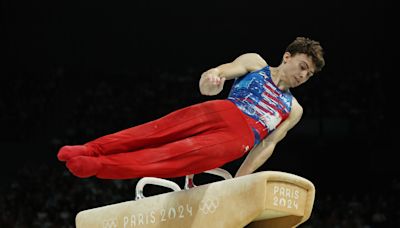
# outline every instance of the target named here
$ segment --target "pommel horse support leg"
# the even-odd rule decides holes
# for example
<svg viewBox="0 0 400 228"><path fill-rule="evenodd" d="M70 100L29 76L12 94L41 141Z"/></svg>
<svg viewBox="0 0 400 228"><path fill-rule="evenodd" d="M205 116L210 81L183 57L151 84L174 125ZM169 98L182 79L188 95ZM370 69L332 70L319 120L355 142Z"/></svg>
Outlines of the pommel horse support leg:
<svg viewBox="0 0 400 228"><path fill-rule="evenodd" d="M311 215L315 194L315 187L309 180L293 174L276 171L265 171L245 176L211 183L184 190L175 191L149 197L100 207L79 212L76 217L76 228L85 228L163 228L252 228L270 227L277 228L296 227L305 222Z"/></svg>

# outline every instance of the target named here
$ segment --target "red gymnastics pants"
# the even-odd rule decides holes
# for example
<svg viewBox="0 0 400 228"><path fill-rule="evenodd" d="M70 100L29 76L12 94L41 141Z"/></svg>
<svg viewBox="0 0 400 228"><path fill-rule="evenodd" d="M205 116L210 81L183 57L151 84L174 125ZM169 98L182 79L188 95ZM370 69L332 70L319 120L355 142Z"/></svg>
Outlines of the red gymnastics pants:
<svg viewBox="0 0 400 228"><path fill-rule="evenodd" d="M246 121L243 113L230 100L213 100L190 106L173 112L159 119L98 138L81 146L65 146L61 148L58 154L59 159L67 162L67 166L72 173L79 177L95 176L99 178L110 179L124 179L151 176L169 178L194 174L219 167L244 155L254 146L254 134Z"/></svg>

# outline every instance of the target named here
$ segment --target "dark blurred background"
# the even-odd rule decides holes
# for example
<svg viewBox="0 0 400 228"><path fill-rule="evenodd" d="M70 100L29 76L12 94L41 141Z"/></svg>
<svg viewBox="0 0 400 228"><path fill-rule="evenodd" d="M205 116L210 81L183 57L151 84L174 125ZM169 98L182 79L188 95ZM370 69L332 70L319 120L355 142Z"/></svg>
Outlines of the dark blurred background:
<svg viewBox="0 0 400 228"><path fill-rule="evenodd" d="M297 174L310 180L315 184L317 192L313 215L302 227L400 227L398 160L393 158L398 149L394 148L396 105L394 93L396 84L393 69L396 44L392 34L394 29L390 3L385 1L369 0L358 3L343 1L282 1L278 2L230 1L209 2L203 1L177 3L165 2L74 1L26 2L2 0L1 9L1 51L2 59L0 71L0 140L1 150L0 227L74 227L74 216L81 210L133 199L136 179L119 181L75 178L56 157L58 149L65 144L81 144L98 137L158 118L176 109L207 100L225 98L233 81L227 81L224 92L214 97L201 96L198 90L198 79L203 71L227 62L246 52L257 52L272 66L279 65L285 47L298 36L305 36L320 41L325 51L326 67L306 84L292 91L304 108L303 119L276 148L274 154L258 171L275 170ZM228 163L223 167L234 174L244 159ZM214 181L214 177L205 175L198 178L199 184ZM153 188L147 194L157 194L166 190ZM174 178L176 182L182 186L183 178Z"/></svg>

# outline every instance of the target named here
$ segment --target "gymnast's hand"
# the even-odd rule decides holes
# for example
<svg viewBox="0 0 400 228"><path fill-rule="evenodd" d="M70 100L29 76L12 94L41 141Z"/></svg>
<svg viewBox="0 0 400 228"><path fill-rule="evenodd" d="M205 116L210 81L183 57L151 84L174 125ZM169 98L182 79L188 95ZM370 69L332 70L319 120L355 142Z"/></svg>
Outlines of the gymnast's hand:
<svg viewBox="0 0 400 228"><path fill-rule="evenodd" d="M224 83L226 79L225 77L220 77L219 74L220 73L218 69L217 68L213 68L203 73L199 82L199 86L201 94L209 96L217 95L218 94L222 91Z"/></svg>

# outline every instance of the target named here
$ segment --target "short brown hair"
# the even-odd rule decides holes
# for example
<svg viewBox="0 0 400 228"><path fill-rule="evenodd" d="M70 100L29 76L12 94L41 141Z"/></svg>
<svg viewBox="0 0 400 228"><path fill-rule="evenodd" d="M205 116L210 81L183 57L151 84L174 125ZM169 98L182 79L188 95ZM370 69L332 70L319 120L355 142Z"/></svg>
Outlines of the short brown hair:
<svg viewBox="0 0 400 228"><path fill-rule="evenodd" d="M316 67L315 71L317 72L321 71L325 64L325 62L323 56L323 50L319 42L310 39L305 37L297 37L292 43L287 46L286 51L293 55L301 53L305 54L309 56L310 56Z"/></svg>

